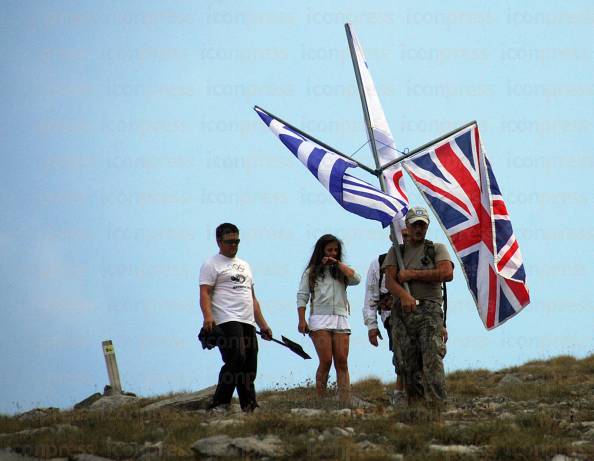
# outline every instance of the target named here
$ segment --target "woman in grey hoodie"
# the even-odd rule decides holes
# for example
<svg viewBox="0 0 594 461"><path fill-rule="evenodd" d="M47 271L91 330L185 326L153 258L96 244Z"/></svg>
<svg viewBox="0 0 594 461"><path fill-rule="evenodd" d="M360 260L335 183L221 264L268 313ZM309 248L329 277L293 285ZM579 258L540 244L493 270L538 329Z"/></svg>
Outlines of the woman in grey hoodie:
<svg viewBox="0 0 594 461"><path fill-rule="evenodd" d="M356 271L342 262L342 242L330 233L318 238L309 262L302 276L297 296L297 303L299 320L298 329L302 334L309 333L319 358L319 364L316 374L316 389L319 397L323 397L326 393L328 377L331 365L334 363L337 375L337 382L340 401L344 404L350 404L350 382L347 359L348 359L350 327L348 320L350 310L345 288L349 285L357 285L361 280ZM310 303L309 324L305 317L305 308Z"/></svg>

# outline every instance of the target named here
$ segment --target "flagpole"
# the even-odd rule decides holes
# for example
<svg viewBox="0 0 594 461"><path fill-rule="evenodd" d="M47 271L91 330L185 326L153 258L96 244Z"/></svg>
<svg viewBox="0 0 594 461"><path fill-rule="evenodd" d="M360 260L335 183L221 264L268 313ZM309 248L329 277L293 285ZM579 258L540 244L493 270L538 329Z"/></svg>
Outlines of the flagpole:
<svg viewBox="0 0 594 461"><path fill-rule="evenodd" d="M310 139L325 149L330 151L344 158L357 164L357 166L361 168L371 174L375 176L381 175L378 171L371 168L367 166L347 155L330 146L319 140L307 133L299 129L266 110L256 105L253 108L263 112L269 116L276 119L281 123L302 136Z"/></svg>
<svg viewBox="0 0 594 461"><path fill-rule="evenodd" d="M357 59L349 23L344 24L351 57L355 74L367 130L372 152L374 158L376 169L376 175L379 179L381 190L387 194L387 187L385 178L382 173L385 168L381 167L377 150L366 97L359 68L357 64ZM394 222L390 222L390 233L398 265L400 268L404 268L403 258L400 249L396 235L396 230ZM405 281L402 285L409 294L410 292L409 283Z"/></svg>
<svg viewBox="0 0 594 461"><path fill-rule="evenodd" d="M407 153L396 159L389 162L380 168L379 167L379 171L382 172L391 166L404 160L426 149L432 145L438 143L462 130L467 128L477 123L476 120L474 120L435 139Z"/></svg>

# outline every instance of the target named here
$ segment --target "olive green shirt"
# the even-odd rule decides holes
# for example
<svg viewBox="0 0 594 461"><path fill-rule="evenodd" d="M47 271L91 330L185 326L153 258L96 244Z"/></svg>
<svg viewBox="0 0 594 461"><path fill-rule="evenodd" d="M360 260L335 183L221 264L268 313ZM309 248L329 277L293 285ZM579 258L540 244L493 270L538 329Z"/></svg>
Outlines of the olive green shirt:
<svg viewBox="0 0 594 461"><path fill-rule="evenodd" d="M436 265L432 263L430 258L423 259L425 255L425 245L422 243L418 245L405 244L404 248L403 261L406 269L424 270L435 269ZM415 299L420 300L426 299L441 303L443 299L441 286L441 282L425 282L412 280L408 282L411 294ZM440 243L434 243L435 253L435 263L442 261L451 261L451 259L446 246ZM382 266L382 270L389 266L397 266L397 261L394 247L392 246L388 252Z"/></svg>

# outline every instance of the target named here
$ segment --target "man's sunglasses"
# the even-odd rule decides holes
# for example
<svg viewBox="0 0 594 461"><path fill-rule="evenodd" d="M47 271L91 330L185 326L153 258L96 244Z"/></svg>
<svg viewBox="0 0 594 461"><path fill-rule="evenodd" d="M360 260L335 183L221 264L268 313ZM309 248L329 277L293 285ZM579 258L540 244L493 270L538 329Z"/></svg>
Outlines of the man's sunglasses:
<svg viewBox="0 0 594 461"><path fill-rule="evenodd" d="M224 239L223 238L222 243L227 244L234 244L238 245L240 243L240 239Z"/></svg>

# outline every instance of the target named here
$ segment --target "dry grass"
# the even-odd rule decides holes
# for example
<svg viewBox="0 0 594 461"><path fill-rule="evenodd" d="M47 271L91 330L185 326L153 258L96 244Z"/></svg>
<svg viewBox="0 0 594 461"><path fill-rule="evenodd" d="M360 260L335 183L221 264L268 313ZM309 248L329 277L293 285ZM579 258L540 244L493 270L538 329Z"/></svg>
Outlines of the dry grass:
<svg viewBox="0 0 594 461"><path fill-rule="evenodd" d="M293 448L289 459L324 459L385 460L395 453L403 454L406 460L479 459L508 460L530 460L551 459L556 453L594 460L594 444L588 443L576 446L571 444L582 439L586 429L580 427L581 422L594 420L594 355L580 360L565 356L545 361L536 361L497 372L482 370L457 371L448 375L449 411L440 415L423 408L390 408L385 390L394 386L385 385L375 378L369 378L353 384L353 394L375 404L373 409L356 412L351 416L341 416L327 412L314 417L300 417L290 414L290 409L299 407L331 409L338 408L337 401L316 399L312 383L306 383L295 388L260 392L263 412L241 418L242 423L222 427L211 423L213 418L203 413L162 411L148 414L141 412L141 407L166 396L146 399L111 412L66 411L27 421L14 417L0 416L0 433L15 435L0 437L0 447L13 447L26 454L42 458L65 457L84 452L119 460L132 458L135 451L147 442L164 441L164 459L193 459L190 447L197 439L218 434L236 436L275 434ZM429 449L430 444L453 445L472 445L482 448L479 454L467 455L437 452ZM72 424L80 430L19 435L14 433L26 429L55 426L61 424ZM332 427L353 427L355 436L318 440L319 434ZM364 440L382 447L382 451L361 451L356 444ZM522 383L500 386L499 382L508 373L520 378Z"/></svg>

